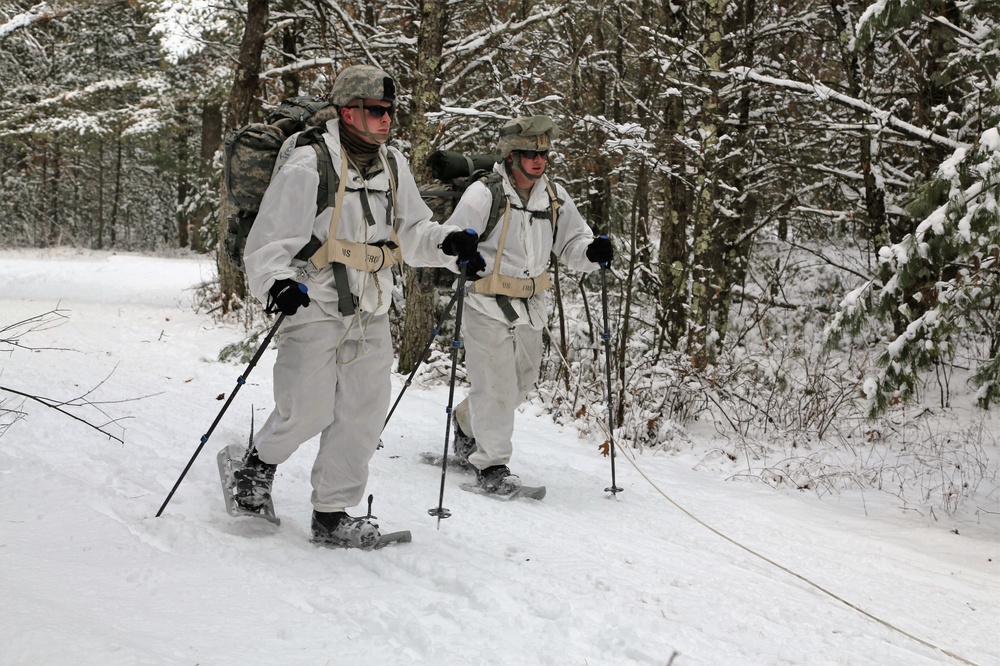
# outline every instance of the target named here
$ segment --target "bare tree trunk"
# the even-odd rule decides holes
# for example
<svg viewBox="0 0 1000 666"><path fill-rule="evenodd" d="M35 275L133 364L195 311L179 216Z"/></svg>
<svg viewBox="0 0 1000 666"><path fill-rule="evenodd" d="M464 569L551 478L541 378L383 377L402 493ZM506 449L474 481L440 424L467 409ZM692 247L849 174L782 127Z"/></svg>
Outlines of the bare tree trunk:
<svg viewBox="0 0 1000 666"><path fill-rule="evenodd" d="M260 105L257 99L260 86L259 76L269 10L268 0L248 0L246 23L239 51L238 66L230 92L225 126L232 129L248 123L252 115L259 114ZM223 192L221 196L217 267L219 271L223 310L228 311L233 301L243 301L247 296L245 277L228 262L224 245L227 220L235 211Z"/></svg>
<svg viewBox="0 0 1000 666"><path fill-rule="evenodd" d="M687 287L689 275L689 266L686 233L690 219L690 191L687 186L685 175L687 164L683 149L671 140L666 157L670 170L664 186L664 216L661 227L658 261L661 290L659 296L660 319L663 332L662 343L672 350L676 350L686 334L687 323L686 314ZM664 114L664 136L671 137L684 134L683 102L679 96L673 96Z"/></svg>
<svg viewBox="0 0 1000 666"><path fill-rule="evenodd" d="M97 171L98 185L98 223L97 230L96 249L103 249L103 242L105 230L104 197L104 139L98 139L99 143L98 154L98 167Z"/></svg>
<svg viewBox="0 0 1000 666"><path fill-rule="evenodd" d="M175 136L177 170L178 178L176 195L177 201L175 217L178 247L185 248L189 246L189 215L185 212L186 202L190 194L190 182L188 174L188 157L187 135L190 128L187 118L188 107L185 100L178 100L177 107L178 130Z"/></svg>
<svg viewBox="0 0 1000 666"><path fill-rule="evenodd" d="M61 221L60 222L61 211L60 207L59 186L62 179L61 163L62 157L59 143L52 143L51 159L51 175L49 179L51 186L50 190L49 225L46 243L47 246L57 246L59 241Z"/></svg>
<svg viewBox="0 0 1000 666"><path fill-rule="evenodd" d="M413 104L412 126L409 130L413 148L411 165L418 182L425 182L431 177L426 162L434 147L436 129L423 119L426 112L440 108L440 94L439 79L444 39L449 17L446 0L422 0L421 5L422 20L418 37L415 87L412 98ZM406 271L406 310L401 335L398 366L399 372L408 373L421 361L420 357L434 323L433 270L410 267Z"/></svg>
<svg viewBox="0 0 1000 666"><path fill-rule="evenodd" d="M206 187L206 183L210 183L214 170L214 156L221 146L222 138L222 114L221 107L217 102L211 101L205 103L202 109L201 120L200 173L202 187ZM206 241L204 237L203 230L210 213L209 209L203 202L192 219L190 241L192 249L198 252L206 251Z"/></svg>
<svg viewBox="0 0 1000 666"><path fill-rule="evenodd" d="M632 308L637 278L637 271L642 258L642 253L634 251L627 255L627 271L622 291L624 301L620 321L619 338L615 370L617 385L621 391L624 398L619 400L614 418L614 423L623 423L626 406L628 402L628 393L625 389L626 383L626 364L627 352L629 345ZM637 200L633 206L629 234L629 246L635 248L640 242L638 236L639 219L638 219L640 207ZM644 177L645 164L641 164L639 170L639 179Z"/></svg>
<svg viewBox="0 0 1000 666"><path fill-rule="evenodd" d="M860 163L865 185L865 199L868 221L868 227L866 231L869 249L873 256L877 247L883 243L897 242L901 239L891 239L885 213L884 192L878 185L876 174L877 166L873 171L873 144L870 131L863 128L861 132L860 147ZM842 47L841 55L848 85L849 94L857 99L868 99L865 81L869 79L862 67L857 51ZM832 16L840 38L838 42L843 45L853 40L853 26L848 23L850 8L848 4L842 0L831 0Z"/></svg>
<svg viewBox="0 0 1000 666"><path fill-rule="evenodd" d="M260 114L260 104L257 98L260 86L259 76L266 29L269 15L269 0L249 0L247 5L248 9L245 27L239 50L238 67L230 93L226 119L226 127L233 128L241 126L251 121L251 117Z"/></svg>
<svg viewBox="0 0 1000 666"><path fill-rule="evenodd" d="M725 208L736 213L724 216L724 271L720 293L716 306L717 321L715 328L719 340L723 340L727 332L734 288L745 284L754 238L753 234L759 198L747 181L746 173L748 158L752 151L750 128L750 116L752 101L750 86L744 86L735 100L737 124L727 132L731 139L728 143L736 149L730 149L723 165L722 173L730 187ZM756 0L744 0L729 17L733 24L726 28L726 34L732 36L724 42L724 63L735 62L746 67L753 67L756 48L756 34L754 28ZM724 104L719 115L720 119L733 117L728 104Z"/></svg>
<svg viewBox="0 0 1000 666"><path fill-rule="evenodd" d="M297 59L299 38L299 21L293 21L281 30L282 60L284 65L292 64ZM301 83L300 71L294 68L281 75L282 97L286 98L298 95ZM295 0L284 0L276 9L279 13L286 12L293 13L299 3Z"/></svg>
<svg viewBox="0 0 1000 666"><path fill-rule="evenodd" d="M91 232L89 218L85 211L86 207L82 199L80 191L82 157L76 154L69 169L72 192L68 208L73 212L73 239L75 244L80 244L82 240L81 236L86 235L86 244L90 246Z"/></svg>
<svg viewBox="0 0 1000 666"><path fill-rule="evenodd" d="M117 241L117 229L119 221L118 218L120 209L122 190L122 185L123 143L120 129L116 131L116 147L114 177L115 178L110 221L110 232L109 245L113 248Z"/></svg>
<svg viewBox="0 0 1000 666"><path fill-rule="evenodd" d="M553 281L553 298L556 307L559 332L559 336L558 345L561 357L571 361L567 335L566 318L560 271L558 262L554 261L552 263L554 280ZM562 376L564 381L564 385L567 391L571 389L570 380L569 368L567 364L559 364L559 370L556 377Z"/></svg>

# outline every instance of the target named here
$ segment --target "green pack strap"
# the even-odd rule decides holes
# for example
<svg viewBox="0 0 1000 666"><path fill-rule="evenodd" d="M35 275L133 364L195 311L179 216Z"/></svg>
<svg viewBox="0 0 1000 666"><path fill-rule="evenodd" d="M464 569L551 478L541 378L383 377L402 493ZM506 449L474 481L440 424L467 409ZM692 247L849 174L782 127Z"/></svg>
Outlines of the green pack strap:
<svg viewBox="0 0 1000 666"><path fill-rule="evenodd" d="M393 212L396 199L398 176L398 165L395 156L390 150L386 149L384 163L388 165L387 175L389 180L390 190L390 196L387 203L386 214L386 223L391 229L395 230L394 217Z"/></svg>
<svg viewBox="0 0 1000 666"><path fill-rule="evenodd" d="M480 179L490 192L492 201L486 227L480 237L480 242L489 237L498 223L502 214L502 209L507 201L506 193L503 187L501 176L494 172ZM549 211L531 211L519 206L511 206L516 210L528 212L535 218L544 218L550 220L554 239L558 222L558 212L563 203L556 193L550 182L546 179L545 185L550 201Z"/></svg>
<svg viewBox="0 0 1000 666"><path fill-rule="evenodd" d="M319 184L317 190L316 206L317 214L326 208L332 205L338 181L338 177L334 169L319 128L313 128L301 133L296 140L296 147L304 145L311 145L316 155L319 178ZM307 261L323 243L313 234L308 243L295 255L296 259ZM333 184L332 191L329 185Z"/></svg>
<svg viewBox="0 0 1000 666"><path fill-rule="evenodd" d="M480 237L480 243L489 237L498 223L501 216L501 210L505 205L509 205L503 185L501 176L494 172L484 177L481 181L488 189L491 195L491 206L486 226Z"/></svg>
<svg viewBox="0 0 1000 666"><path fill-rule="evenodd" d="M366 222L369 227L374 227L376 224L370 204L369 197L369 192L367 188L362 188L359 190L363 214L365 218ZM387 221L391 226L391 217Z"/></svg>
<svg viewBox="0 0 1000 666"><path fill-rule="evenodd" d="M336 195L340 182L332 161L326 142L320 136L318 141L311 144L316 154L318 163L319 183L317 190L317 215L327 208L335 207ZM355 313L358 300L351 292L349 279L345 265L334 262L331 266L338 295L338 310L342 316L347 317ZM308 245L316 245L305 259L310 257L324 245L314 234ZM336 209L334 214L340 214Z"/></svg>
<svg viewBox="0 0 1000 666"><path fill-rule="evenodd" d="M370 203L370 191L366 188L355 188L350 187L346 188L348 192L357 192L361 194L360 198L362 209L367 225L371 227L376 225L373 212ZM391 193L387 202L385 218L386 226L393 227L393 201L394 197Z"/></svg>
<svg viewBox="0 0 1000 666"><path fill-rule="evenodd" d="M339 176L334 167L328 147L322 136L323 130L317 127L307 130L300 135L296 145L311 145L316 155L319 175L319 184L317 188L317 215L327 208L335 207L337 190L340 184ZM347 267L339 262L332 262L331 266L338 295L338 309L342 316L350 316L355 313L358 299L351 293ZM386 210L386 223L393 230L393 206L396 196L396 183L398 179L398 164L395 156L391 151L387 151L384 162L389 167L387 172L390 182L390 190ZM308 260L325 244L313 235L305 248L297 254L296 258ZM360 197L367 224L372 227L375 223L366 189ZM351 187L350 191L358 191ZM394 247L395 242L390 241Z"/></svg>
<svg viewBox="0 0 1000 666"><path fill-rule="evenodd" d="M495 298L497 303L509 323L515 322L519 317L511 302L511 297L501 294L495 295ZM526 299L518 299L522 301Z"/></svg>

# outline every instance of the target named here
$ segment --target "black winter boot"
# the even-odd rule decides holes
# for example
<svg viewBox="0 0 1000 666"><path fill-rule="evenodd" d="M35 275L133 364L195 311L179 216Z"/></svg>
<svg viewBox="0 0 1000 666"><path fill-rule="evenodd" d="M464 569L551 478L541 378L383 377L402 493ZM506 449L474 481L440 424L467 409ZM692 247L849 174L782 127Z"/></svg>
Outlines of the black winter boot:
<svg viewBox="0 0 1000 666"><path fill-rule="evenodd" d="M496 465L477 471L478 485L488 493L500 495L509 495L517 491L521 486L521 482L518 476L511 473L506 465Z"/></svg>
<svg viewBox="0 0 1000 666"><path fill-rule="evenodd" d="M344 512L325 512L313 511L311 525L313 543L327 547L373 549L377 543L380 536L378 525L369 517L352 517Z"/></svg>
<svg viewBox="0 0 1000 666"><path fill-rule="evenodd" d="M271 489L277 465L266 463L260 460L254 448L246 456L241 467L233 472L235 483L233 494L235 502L242 508L249 511L260 512L270 501Z"/></svg>
<svg viewBox="0 0 1000 666"><path fill-rule="evenodd" d="M459 425L457 419L454 422L454 463L464 468L472 469L472 465L468 461L469 456L476 450L476 439L465 434Z"/></svg>

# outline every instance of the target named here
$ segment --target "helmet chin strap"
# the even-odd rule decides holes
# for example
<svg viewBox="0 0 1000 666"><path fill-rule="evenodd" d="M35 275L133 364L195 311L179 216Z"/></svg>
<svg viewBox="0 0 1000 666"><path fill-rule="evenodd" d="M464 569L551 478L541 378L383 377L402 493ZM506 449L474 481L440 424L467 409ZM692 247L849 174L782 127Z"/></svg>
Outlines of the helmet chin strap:
<svg viewBox="0 0 1000 666"><path fill-rule="evenodd" d="M387 142L390 134L387 134L380 136L371 132L368 126L367 117L364 107L364 99L359 99L357 106L362 122L363 132L364 136L370 140L374 144L379 145Z"/></svg>
<svg viewBox="0 0 1000 666"><path fill-rule="evenodd" d="M521 164L520 154L514 150L513 154L512 167L517 169L527 178L532 181L538 181L544 174L544 168L542 173L536 176L526 171Z"/></svg>

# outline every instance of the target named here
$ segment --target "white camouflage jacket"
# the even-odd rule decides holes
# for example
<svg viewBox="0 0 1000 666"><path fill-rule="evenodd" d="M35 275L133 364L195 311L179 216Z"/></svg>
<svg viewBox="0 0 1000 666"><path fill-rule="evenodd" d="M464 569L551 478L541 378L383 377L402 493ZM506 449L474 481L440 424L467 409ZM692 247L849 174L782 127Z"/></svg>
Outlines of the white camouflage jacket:
<svg viewBox="0 0 1000 666"><path fill-rule="evenodd" d="M321 242L328 238L332 206L317 215L316 195L319 184L316 155L311 145L295 149L273 177L263 198L259 212L247 239L244 258L249 287L255 297L266 304L271 285L277 280L287 278L306 283L310 298L329 314L337 313L338 295L330 265L318 271L311 263L293 258L315 235ZM431 221L432 213L423 201L407 162L398 150L382 146L381 151L394 150L398 166L398 180L393 216L405 263L416 266L443 267L455 265L456 259L443 253L438 247L447 234L461 229ZM389 177L384 168L366 181L352 169L347 170L347 187L337 231L337 238L351 242L370 243L389 240L391 231L385 219L390 192ZM389 309L394 283L390 267L371 274L347 267L351 293L359 299L358 311L381 315ZM324 136L337 172L344 179L338 119L327 122ZM371 227L366 221L360 201L366 190L375 224Z"/></svg>
<svg viewBox="0 0 1000 666"><path fill-rule="evenodd" d="M500 274L521 278L534 278L546 271L553 251L564 266L572 270L592 272L600 266L586 258L586 250L594 239L594 235L565 189L557 183L552 184L560 203L555 239L548 215L550 200L544 176L534 184L525 209L501 162L493 170L501 175L504 188L511 206L511 216L500 265ZM488 187L477 180L466 190L447 223L462 228L471 228L482 234L486 227L492 203L492 197ZM545 297L544 292L529 299L510 299L518 315L517 324L527 324L537 329L544 326L545 321L539 308L539 300ZM479 250L485 259L486 269L480 275L489 275L493 270L503 222L501 206L501 217L487 239L479 243ZM502 322L508 321L496 300L496 296L469 293L466 302L469 306ZM532 211L539 213L545 211L544 215L531 215Z"/></svg>

